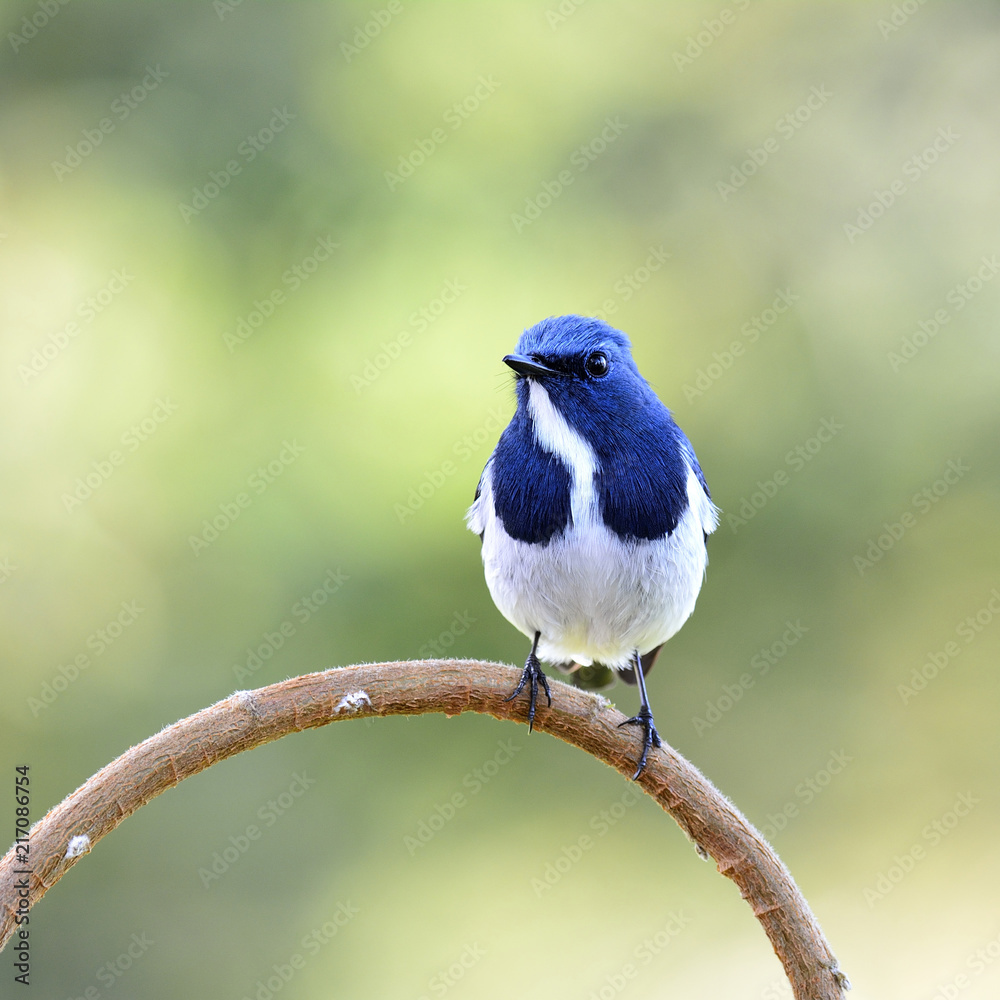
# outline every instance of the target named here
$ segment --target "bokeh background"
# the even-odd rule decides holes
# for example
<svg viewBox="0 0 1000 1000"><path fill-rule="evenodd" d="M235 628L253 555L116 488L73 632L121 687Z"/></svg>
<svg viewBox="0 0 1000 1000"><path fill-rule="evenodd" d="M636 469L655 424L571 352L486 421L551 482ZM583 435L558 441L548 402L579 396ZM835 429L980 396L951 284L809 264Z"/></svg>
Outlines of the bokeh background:
<svg viewBox="0 0 1000 1000"><path fill-rule="evenodd" d="M803 887L860 998L995 997L1000 981L998 805L998 491L1000 175L1000 11L991 3L633 3L109 4L0 4L0 310L2 717L0 761L31 766L35 818L134 742L237 689L356 662L444 654L523 662L527 643L493 608L463 513L514 399L502 359L525 327L552 313L599 313L631 335L638 364L694 442L723 517L698 609L649 678L659 729L765 829ZM633 799L624 778L554 739L485 717L360 721L299 735L214 767L150 803L87 856L32 914L33 983L44 997L282 996L653 997L768 999L788 995L776 958L745 904L651 801ZM287 983L272 978L298 953L305 963ZM608 692L631 714L635 689ZM14 995L9 948L0 993Z"/></svg>

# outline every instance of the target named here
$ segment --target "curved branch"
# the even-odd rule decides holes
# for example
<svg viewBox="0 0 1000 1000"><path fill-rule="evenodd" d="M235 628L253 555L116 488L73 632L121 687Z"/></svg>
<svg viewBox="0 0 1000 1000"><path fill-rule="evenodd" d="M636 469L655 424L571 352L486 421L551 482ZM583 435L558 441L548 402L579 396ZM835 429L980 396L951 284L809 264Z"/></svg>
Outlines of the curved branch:
<svg viewBox="0 0 1000 1000"><path fill-rule="evenodd" d="M524 701L503 702L520 674L515 667L480 661L434 660L357 665L296 677L252 691L239 692L172 725L127 751L83 784L30 829L29 903L33 905L95 844L134 811L165 790L221 760L288 734L347 718L475 711L514 721L523 721ZM752 825L694 766L666 744L652 752L639 784L669 812L701 852L715 859L719 871L736 883L762 925L786 971L796 1000L839 1000L849 986L810 909L784 865ZM605 698L553 681L553 707L539 706L534 726L580 748L628 776L634 768L635 735L617 726L625 718ZM13 847L0 861L0 949L14 932L18 907L18 862Z"/></svg>

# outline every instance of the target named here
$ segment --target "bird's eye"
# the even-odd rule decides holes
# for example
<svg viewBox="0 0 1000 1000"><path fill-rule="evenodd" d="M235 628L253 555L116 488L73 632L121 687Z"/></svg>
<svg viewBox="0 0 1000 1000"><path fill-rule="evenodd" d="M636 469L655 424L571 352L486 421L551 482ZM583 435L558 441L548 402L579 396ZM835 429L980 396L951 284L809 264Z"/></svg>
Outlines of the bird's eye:
<svg viewBox="0 0 1000 1000"><path fill-rule="evenodd" d="M604 353L597 351L590 354L587 358L585 363L585 367L587 374L594 378L600 378L607 374L609 367L608 359Z"/></svg>

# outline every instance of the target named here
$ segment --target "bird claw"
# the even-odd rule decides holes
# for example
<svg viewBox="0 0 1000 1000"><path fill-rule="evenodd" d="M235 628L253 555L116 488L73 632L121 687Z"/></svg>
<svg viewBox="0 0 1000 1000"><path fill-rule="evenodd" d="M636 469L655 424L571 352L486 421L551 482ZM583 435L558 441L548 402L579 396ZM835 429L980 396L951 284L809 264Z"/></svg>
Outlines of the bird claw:
<svg viewBox="0 0 1000 1000"><path fill-rule="evenodd" d="M543 671L536 655L532 651L529 655L516 688L504 701L509 702L515 699L525 688L526 683L530 681L530 698L528 716L529 733L532 731L535 716L539 682L540 682L547 698L547 703L551 708L552 700L547 678Z"/></svg>
<svg viewBox="0 0 1000 1000"><path fill-rule="evenodd" d="M637 780L645 769L649 752L652 747L658 748L662 746L662 741L656 729L651 712L646 705L642 705L637 715L620 723L619 728L628 725L641 725L644 731L642 751L637 769L633 775L631 780Z"/></svg>

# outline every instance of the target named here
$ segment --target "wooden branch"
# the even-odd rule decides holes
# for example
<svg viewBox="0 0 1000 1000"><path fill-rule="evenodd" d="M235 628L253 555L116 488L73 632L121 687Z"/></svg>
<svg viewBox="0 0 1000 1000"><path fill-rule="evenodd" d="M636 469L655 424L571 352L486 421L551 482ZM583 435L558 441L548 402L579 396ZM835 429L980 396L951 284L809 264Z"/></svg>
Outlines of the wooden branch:
<svg viewBox="0 0 1000 1000"><path fill-rule="evenodd" d="M357 665L296 677L252 691L238 692L144 740L102 769L34 825L30 833L29 903L33 905L94 845L134 811L170 787L221 760L291 733L349 718L441 712L452 715L471 710L514 721L524 721L527 699L503 702L520 675L516 667L480 661L432 660ZM810 909L784 865L750 822L692 765L666 744L653 752L638 784L669 812L701 852L715 859L719 871L736 883L762 925L784 967L797 1000L842 1000L843 991L850 988ZM628 776L634 771L637 747L634 731L617 728L625 717L602 697L553 681L553 707L540 703L534 726L582 749ZM0 949L16 930L18 865L13 847L0 861Z"/></svg>

